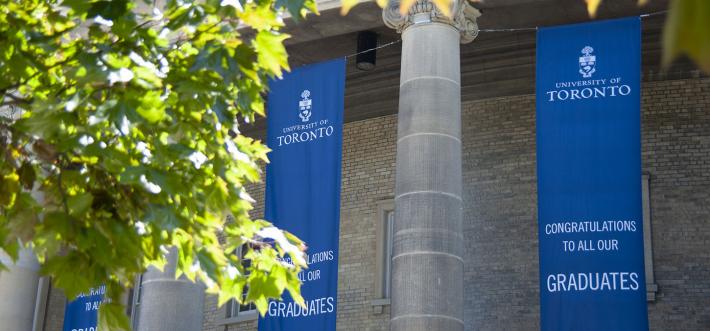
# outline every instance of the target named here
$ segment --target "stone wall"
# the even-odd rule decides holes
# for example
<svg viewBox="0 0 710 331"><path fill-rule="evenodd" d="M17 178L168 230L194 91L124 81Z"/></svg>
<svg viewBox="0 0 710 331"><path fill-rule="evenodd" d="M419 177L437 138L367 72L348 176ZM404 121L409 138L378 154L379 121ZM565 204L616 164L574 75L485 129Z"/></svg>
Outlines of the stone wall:
<svg viewBox="0 0 710 331"><path fill-rule="evenodd" d="M462 114L464 233L465 256L464 297L465 310L464 319L466 330L529 330L538 328L539 305L538 278L537 213L535 145L535 98L531 95L488 99L464 104Z"/></svg>
<svg viewBox="0 0 710 331"><path fill-rule="evenodd" d="M394 194L394 172L396 144L396 116L388 116L349 123L344 126L343 138L340 243L338 294L338 330L366 331L373 330L388 330L389 310L386 306L381 313L370 302L377 298L374 289L376 256L375 251L375 225L378 220L377 211L377 203L383 200L392 199ZM223 312L217 309L216 297L208 296L205 303L204 331L225 331L224 326L219 324ZM228 330L256 330L256 324L253 320L229 326ZM253 197L263 197L263 185L255 185L248 190ZM263 199L259 199L252 216L260 218L263 214Z"/></svg>
<svg viewBox="0 0 710 331"><path fill-rule="evenodd" d="M465 330L529 330L539 328L535 137L535 99L533 94L465 102L462 109L465 264ZM710 184L710 78L643 82L642 148L643 154L643 171L650 174L651 215L656 283L659 288L656 300L649 303L649 317L652 330L710 330ZM344 130L338 309L338 330L388 330L389 309L386 305L381 312L370 303L377 298L374 289L375 284L377 203L393 197L396 138L396 115L347 123ZM214 297L206 298L203 331L256 330L255 320L224 327L218 323L222 316ZM48 315L56 316L64 302L54 295ZM263 197L263 185L257 185L249 191L255 197ZM260 216L264 205L258 204L254 216Z"/></svg>
<svg viewBox="0 0 710 331"><path fill-rule="evenodd" d="M66 303L67 301L66 297L61 290L51 285L48 295L47 309L45 314L44 327L43 331L59 331L63 330L63 323Z"/></svg>
<svg viewBox="0 0 710 331"><path fill-rule="evenodd" d="M642 100L644 107L642 132L643 170L650 173L650 190L654 264L656 281L659 288L658 299L649 305L649 317L652 330L710 330L710 78L703 79L670 81L645 84Z"/></svg>
<svg viewBox="0 0 710 331"><path fill-rule="evenodd" d="M539 328L536 165L535 156L535 99L533 94L486 99L462 104L462 126L464 193L465 283L465 324L467 330L528 330ZM643 171L650 174L650 188L655 274L659 290L656 300L649 303L649 317L652 330L698 330L710 328L710 222L710 78L645 82L642 94L642 133ZM396 129L396 116L392 115L346 124L344 133L343 178L341 216L338 330L388 330L388 307L379 315L370 303L374 299L375 233L377 202L393 196ZM256 330L256 323L234 325L230 330Z"/></svg>
<svg viewBox="0 0 710 331"><path fill-rule="evenodd" d="M465 270L465 321L467 330L529 330L533 326L539 327L537 223L535 161L535 128L534 95L488 99L465 104L462 118L464 154L464 219L467 256ZM701 330L710 328L710 212L710 78L649 82L643 83L642 102L642 141L643 171L650 174L651 214L655 276L659 289L657 300L648 303L651 330Z"/></svg>
<svg viewBox="0 0 710 331"><path fill-rule="evenodd" d="M376 278L375 270L376 260L376 226L380 221L377 212L377 204L383 200L394 198L394 176L396 148L396 116L393 115L346 124L343 136L343 165L341 197L341 210L340 257L338 291L338 330L359 331L389 330L389 306L380 313L376 313L371 301L379 298L374 289Z"/></svg>

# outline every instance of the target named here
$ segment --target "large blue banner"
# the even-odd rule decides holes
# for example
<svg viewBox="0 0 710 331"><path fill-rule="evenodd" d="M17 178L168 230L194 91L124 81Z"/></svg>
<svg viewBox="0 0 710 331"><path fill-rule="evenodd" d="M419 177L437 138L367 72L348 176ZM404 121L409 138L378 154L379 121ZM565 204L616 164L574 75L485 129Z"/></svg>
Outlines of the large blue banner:
<svg viewBox="0 0 710 331"><path fill-rule="evenodd" d="M537 77L536 82L539 250L540 264L541 330L648 330L644 269L641 188L640 113L640 19L632 18L539 29L537 36Z"/></svg>
<svg viewBox="0 0 710 331"><path fill-rule="evenodd" d="M299 276L303 284L301 290L306 303L306 308L296 305L287 293L282 301L270 301L266 316L259 320L258 327L260 331L335 330L336 318L341 169L343 109L345 69L344 58L332 61L296 68L280 80L271 81L268 99L267 130L267 146L273 150L269 154L266 179L265 218L278 227L295 234L308 245L307 256L308 269L303 271Z"/></svg>
<svg viewBox="0 0 710 331"><path fill-rule="evenodd" d="M63 331L97 331L97 317L99 308L103 300L103 297L105 293L105 286L90 289L89 293L82 293L74 300L67 303L64 316Z"/></svg>

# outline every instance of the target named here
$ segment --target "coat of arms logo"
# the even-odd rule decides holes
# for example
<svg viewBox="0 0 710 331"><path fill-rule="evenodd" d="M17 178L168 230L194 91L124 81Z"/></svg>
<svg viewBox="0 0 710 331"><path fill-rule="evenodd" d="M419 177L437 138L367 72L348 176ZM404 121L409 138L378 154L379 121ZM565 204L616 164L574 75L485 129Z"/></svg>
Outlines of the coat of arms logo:
<svg viewBox="0 0 710 331"><path fill-rule="evenodd" d="M595 50L591 47L586 45L581 51L583 55L579 59L579 73L585 78L590 78L595 71L596 71L595 67L596 61L596 56L591 54Z"/></svg>
<svg viewBox="0 0 710 331"><path fill-rule="evenodd" d="M299 101L299 117L301 118L302 122L308 122L311 115L312 99L309 98L311 93L309 90L305 90L301 93L301 98L303 99Z"/></svg>

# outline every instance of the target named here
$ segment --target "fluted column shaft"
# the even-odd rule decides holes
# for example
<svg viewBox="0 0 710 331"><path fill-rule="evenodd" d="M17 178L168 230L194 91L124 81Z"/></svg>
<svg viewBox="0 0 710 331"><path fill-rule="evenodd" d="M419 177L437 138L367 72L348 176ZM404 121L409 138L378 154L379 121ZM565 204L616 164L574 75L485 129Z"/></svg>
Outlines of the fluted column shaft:
<svg viewBox="0 0 710 331"><path fill-rule="evenodd" d="M386 23L402 32L402 48L396 169L394 241L392 263L391 330L401 331L463 330L463 268L461 124L460 40L472 34L465 30L466 20L463 9L459 7L458 16L450 19L441 15L428 1L419 0L407 16L400 16L398 21L392 24L391 12L384 15ZM469 41L475 37L476 29ZM471 21L475 24L475 17Z"/></svg>
<svg viewBox="0 0 710 331"><path fill-rule="evenodd" d="M0 329L5 330L32 330L39 280L39 265L33 253L30 249L20 249L18 260L14 264L6 253L0 250L0 260L10 270L0 271Z"/></svg>
<svg viewBox="0 0 710 331"><path fill-rule="evenodd" d="M177 256L174 247L167 256L168 263L162 272L156 268L152 267L144 274L138 316L138 331L187 331L202 330L204 295L204 286L194 283L183 277L175 280L175 275Z"/></svg>

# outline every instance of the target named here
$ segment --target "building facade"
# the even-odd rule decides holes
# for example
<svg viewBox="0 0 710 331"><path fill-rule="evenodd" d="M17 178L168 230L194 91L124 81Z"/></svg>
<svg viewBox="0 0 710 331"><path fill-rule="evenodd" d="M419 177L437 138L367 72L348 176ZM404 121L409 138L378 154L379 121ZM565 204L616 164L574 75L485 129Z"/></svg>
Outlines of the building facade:
<svg viewBox="0 0 710 331"><path fill-rule="evenodd" d="M500 1L476 5L483 13L476 20L481 31L473 42L459 45L462 27L447 21L384 26L380 9L372 3L363 3L340 21L334 3L321 3L323 15L290 28L294 38L289 47L293 66L354 54L357 31L368 29L379 34L379 45L393 44L378 50L375 69L359 71L350 57L347 66L345 116L343 143L337 330L373 330L408 329L408 323L394 317L408 314L391 300L392 295L402 295L402 286L412 286L424 306L432 303L441 306L458 293L461 301L443 308L453 326L447 327L447 321L425 322L443 331L460 327L466 330L539 330L539 284L535 124L535 31L531 27L588 21L582 1L572 6L567 0ZM643 17L642 120L642 157L646 267L648 311L651 330L710 330L710 79L682 60L664 72L660 70L660 37L665 14ZM432 98L438 102L424 107L432 118L444 116L452 125L448 134L459 138L458 153L435 153L428 159L438 180L429 184L435 192L443 181L460 199L447 208L445 198L430 208L457 210L461 221L448 231L457 233L450 242L460 246L460 279L445 283L445 290L431 290L403 281L402 270L390 258L399 251L393 223L411 211L395 198L402 195L405 168L397 162L407 148L403 130L414 130L403 124L407 99L422 103ZM153 270L143 277L143 286L125 299L138 330L169 329L160 326L172 313L179 330L256 330L256 314L252 306L227 305L219 308L215 297L203 294L199 285L183 284ZM66 299L47 279L40 279L30 258L0 276L0 291L19 299L11 304L32 307L26 316L0 316L3 321L24 320L9 330L22 330L34 324L35 330L61 330ZM668 1L652 1L648 8L612 3L600 11L602 18L629 16L665 10ZM448 74L453 69L455 85L426 84L412 89L404 83L413 79ZM423 29L412 38L398 34L418 25L436 25L439 30ZM257 123L247 133L264 138L264 124ZM444 150L446 142L427 141L433 150ZM263 196L263 185L254 185L251 196ZM261 199L253 216L260 217L264 206ZM455 274L457 257L452 267L438 271ZM451 265L446 261L432 261L432 266ZM420 271L416 265L407 269L408 274ZM446 40L456 34L455 44ZM407 217L413 220L426 212ZM416 116L405 122L417 122Z"/></svg>

